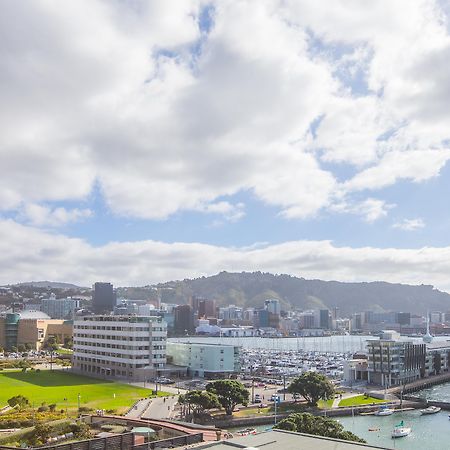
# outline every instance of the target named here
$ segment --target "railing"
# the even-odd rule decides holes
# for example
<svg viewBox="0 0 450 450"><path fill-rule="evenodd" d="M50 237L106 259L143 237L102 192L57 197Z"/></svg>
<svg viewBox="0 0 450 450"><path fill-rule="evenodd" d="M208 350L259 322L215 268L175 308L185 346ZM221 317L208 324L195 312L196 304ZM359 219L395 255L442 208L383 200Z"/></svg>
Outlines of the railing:
<svg viewBox="0 0 450 450"><path fill-rule="evenodd" d="M162 448L168 448L189 445L202 442L203 440L203 433L195 433L197 434L192 434L175 437L167 439L159 440L136 445L133 448L133 450L142 450Z"/></svg>

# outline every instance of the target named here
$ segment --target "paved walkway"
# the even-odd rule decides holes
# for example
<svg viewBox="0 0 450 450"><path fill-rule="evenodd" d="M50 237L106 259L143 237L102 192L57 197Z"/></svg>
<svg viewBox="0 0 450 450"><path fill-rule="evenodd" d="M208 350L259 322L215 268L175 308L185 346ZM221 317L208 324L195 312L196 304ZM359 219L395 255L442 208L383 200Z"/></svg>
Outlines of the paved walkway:
<svg viewBox="0 0 450 450"><path fill-rule="evenodd" d="M151 399L151 402L148 406L143 412L140 417L143 419L163 419L172 418L174 415L175 404L176 405L178 401L178 396L171 396L169 397L158 397Z"/></svg>
<svg viewBox="0 0 450 450"><path fill-rule="evenodd" d="M174 385L164 385L158 384L158 391L161 391L166 392L172 394L183 394L187 392L187 390L182 388L179 388ZM156 387L154 383L134 382L128 384L142 388L144 388L154 390L156 390Z"/></svg>
<svg viewBox="0 0 450 450"><path fill-rule="evenodd" d="M338 408L341 400L354 397L361 395L360 393L348 392L350 393L346 393L342 394L342 397L338 396L334 400L332 406L332 408Z"/></svg>
<svg viewBox="0 0 450 450"><path fill-rule="evenodd" d="M130 418L136 419L141 418L142 414L146 411L150 404L152 400L147 398L139 400L133 406L125 415L125 417Z"/></svg>

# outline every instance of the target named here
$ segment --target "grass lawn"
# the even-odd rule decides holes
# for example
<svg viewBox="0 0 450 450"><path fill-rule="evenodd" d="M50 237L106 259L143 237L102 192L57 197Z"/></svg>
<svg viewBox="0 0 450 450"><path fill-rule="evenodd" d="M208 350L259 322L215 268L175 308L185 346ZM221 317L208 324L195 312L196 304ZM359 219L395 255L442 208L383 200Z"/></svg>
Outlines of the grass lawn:
<svg viewBox="0 0 450 450"><path fill-rule="evenodd" d="M375 403L386 403L386 401L385 400L381 400L373 397L366 397L364 394L344 399L339 402L339 407L357 406L361 405L365 405Z"/></svg>
<svg viewBox="0 0 450 450"><path fill-rule="evenodd" d="M334 400L335 399L331 399L327 400L319 400L318 405L319 408L322 409L328 409L332 408L332 407Z"/></svg>
<svg viewBox="0 0 450 450"><path fill-rule="evenodd" d="M57 409L65 409L66 403L63 398L67 398L67 409L76 409L78 405L78 394L80 394L80 406L96 409L116 409L119 413L124 411L134 403L136 399L147 397L151 394L151 390L125 384L91 378L66 372L56 371L26 372L17 371L13 372L0 373L0 407L7 404L8 399L19 394L27 397L34 406L40 406L44 401L48 404L57 403ZM165 394L162 392L157 393L161 396Z"/></svg>
<svg viewBox="0 0 450 450"><path fill-rule="evenodd" d="M263 415L270 415L276 413L272 402L266 407L262 408L254 407L247 408L233 413L233 416L238 417L245 417ZM277 414L299 412L303 412L305 409L305 404L285 402L287 403L281 403L277 408Z"/></svg>
<svg viewBox="0 0 450 450"><path fill-rule="evenodd" d="M60 348L56 350L57 355L58 354L65 355L71 355L73 354L73 350L64 348Z"/></svg>

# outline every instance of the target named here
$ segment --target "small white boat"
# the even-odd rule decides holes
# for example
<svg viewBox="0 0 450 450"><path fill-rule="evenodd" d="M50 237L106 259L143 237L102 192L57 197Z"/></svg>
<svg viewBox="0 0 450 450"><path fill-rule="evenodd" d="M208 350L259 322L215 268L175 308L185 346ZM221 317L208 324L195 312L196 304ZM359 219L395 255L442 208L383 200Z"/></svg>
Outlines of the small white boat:
<svg viewBox="0 0 450 450"><path fill-rule="evenodd" d="M257 430L253 428L248 428L239 431L236 433L240 436L245 436L257 434Z"/></svg>
<svg viewBox="0 0 450 450"><path fill-rule="evenodd" d="M411 427L404 426L404 422L402 421L400 424L396 425L394 429L391 434L392 438L398 438L408 436L411 432L412 431Z"/></svg>
<svg viewBox="0 0 450 450"><path fill-rule="evenodd" d="M439 412L441 411L441 407L434 406L430 406L430 407L423 409L420 410L421 414L424 415L434 414Z"/></svg>
<svg viewBox="0 0 450 450"><path fill-rule="evenodd" d="M395 410L387 407L380 407L374 414L377 416L386 416L391 415L393 414Z"/></svg>

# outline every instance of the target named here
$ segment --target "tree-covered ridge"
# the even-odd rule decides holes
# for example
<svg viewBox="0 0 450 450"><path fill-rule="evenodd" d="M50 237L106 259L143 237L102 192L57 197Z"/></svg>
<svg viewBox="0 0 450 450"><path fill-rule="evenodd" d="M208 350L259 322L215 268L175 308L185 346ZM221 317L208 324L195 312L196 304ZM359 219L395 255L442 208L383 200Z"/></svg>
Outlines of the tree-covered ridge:
<svg viewBox="0 0 450 450"><path fill-rule="evenodd" d="M148 288L150 295L155 296L155 287L163 302L186 303L191 295L196 295L216 300L218 306L233 304L244 307L261 307L265 298L277 298L281 301L282 309L290 309L339 308L341 314L348 315L354 312L367 310L382 311L410 311L421 315L428 309L444 311L450 310L450 294L435 289L429 285L414 285L395 284L379 281L374 282L348 283L333 281L309 280L288 275L275 275L268 273L256 272L250 273L246 272L238 273L222 272L214 276L163 283Z"/></svg>

